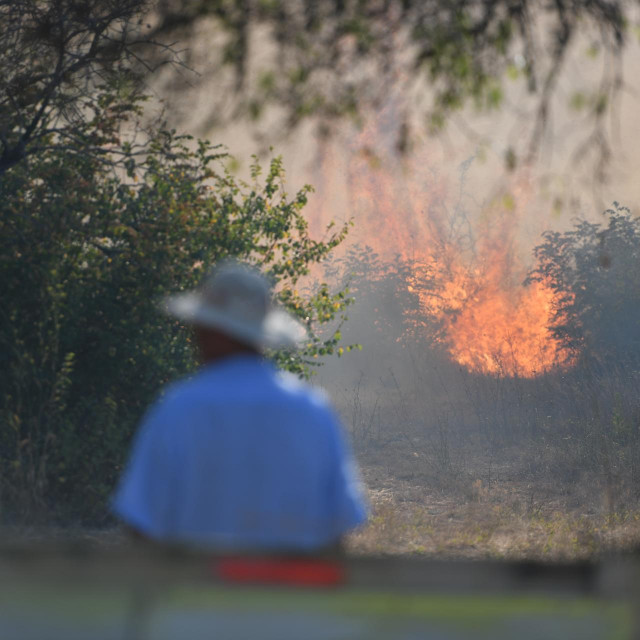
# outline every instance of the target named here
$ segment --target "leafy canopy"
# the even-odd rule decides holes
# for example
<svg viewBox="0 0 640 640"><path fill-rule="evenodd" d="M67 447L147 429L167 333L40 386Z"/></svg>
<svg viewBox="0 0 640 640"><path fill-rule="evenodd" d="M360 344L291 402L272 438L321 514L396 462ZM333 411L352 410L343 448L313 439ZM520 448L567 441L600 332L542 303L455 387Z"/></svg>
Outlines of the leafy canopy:
<svg viewBox="0 0 640 640"><path fill-rule="evenodd" d="M469 104L488 112L504 106L507 80L522 82L516 99L521 110L528 95L532 100L523 121L532 128L523 146L508 151L504 160L510 168L525 155L531 160L550 118L561 75L574 45L594 59L602 52L603 73L591 72L591 80L571 100L572 106L589 112L585 145L596 145L603 156L610 152L603 137L607 112L623 84L621 54L628 42L637 36L637 0L586 0L542 2L535 0L459 0L451 3L438 0L392 0L364 2L360 0L161 0L156 4L152 32L154 38L185 43L185 62L230 88L213 97L209 124L222 124L221 113L257 120L268 112L272 132L275 113L280 115L281 134L308 118L316 119L325 133L334 119L360 120L388 105L391 95L397 123L397 149L407 151L415 129L440 130L452 114ZM198 41L204 33L211 33L205 58L198 57ZM230 93L236 95L235 108L229 109Z"/></svg>

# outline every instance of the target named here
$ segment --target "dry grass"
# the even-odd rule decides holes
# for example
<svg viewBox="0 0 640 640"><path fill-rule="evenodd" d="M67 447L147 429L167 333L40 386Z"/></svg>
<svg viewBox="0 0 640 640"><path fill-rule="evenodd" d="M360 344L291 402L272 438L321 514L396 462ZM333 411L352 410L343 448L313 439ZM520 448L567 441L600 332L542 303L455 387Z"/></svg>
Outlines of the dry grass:
<svg viewBox="0 0 640 640"><path fill-rule="evenodd" d="M640 547L640 508L628 508L622 499L615 500L593 480L571 487L532 485L509 476L507 467L487 478L486 472L475 475L458 469L450 472L448 479L428 475L416 454L387 451L382 455L360 456L372 511L371 519L366 526L349 537L348 550L356 554L422 554L441 557L560 560L583 559L613 551Z"/></svg>
<svg viewBox="0 0 640 640"><path fill-rule="evenodd" d="M360 448L358 455L371 507L371 517L366 526L347 537L347 550L354 554L420 554L443 558L535 559L545 561L586 559L610 552L640 548L640 501L637 487L632 491L603 477L584 475L575 481L561 480L562 473L551 474L547 463L532 471L532 450L519 448L483 457L477 445L467 441L465 450L459 441L445 457L412 435L411 439L402 439L385 446ZM20 526L0 528L0 539L20 540L35 543L79 538L99 547L107 548L128 543L128 538L119 527L93 530L81 527Z"/></svg>

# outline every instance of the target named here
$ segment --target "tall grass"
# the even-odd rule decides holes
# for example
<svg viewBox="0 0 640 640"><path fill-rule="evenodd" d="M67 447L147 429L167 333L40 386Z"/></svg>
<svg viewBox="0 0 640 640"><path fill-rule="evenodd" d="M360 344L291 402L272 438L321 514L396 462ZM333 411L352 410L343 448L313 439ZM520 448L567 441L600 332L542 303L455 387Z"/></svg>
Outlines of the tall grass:
<svg viewBox="0 0 640 640"><path fill-rule="evenodd" d="M423 461L425 482L444 487L458 486L466 478L471 483L479 477L489 484L500 476L539 485L554 484L557 491L580 489L585 496L605 497L606 508L613 512L624 504L637 504L640 498L640 371L625 366L612 366L604 373L585 364L568 371L552 372L534 379L500 376L483 376L452 369L440 383L433 375L421 375L417 368L407 382L391 384L373 383L362 378L351 391L350 412L345 407L346 394L339 400L356 448L361 453L383 450L393 444L405 450L408 457L417 455Z"/></svg>

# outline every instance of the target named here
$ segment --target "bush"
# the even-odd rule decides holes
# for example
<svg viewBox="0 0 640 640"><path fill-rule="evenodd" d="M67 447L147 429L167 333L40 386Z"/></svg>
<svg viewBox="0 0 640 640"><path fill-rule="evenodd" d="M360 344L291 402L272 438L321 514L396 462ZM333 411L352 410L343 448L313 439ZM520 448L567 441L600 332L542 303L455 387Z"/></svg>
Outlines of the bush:
<svg viewBox="0 0 640 640"><path fill-rule="evenodd" d="M349 300L343 290L333 296L325 284L304 296L295 289L312 264L321 261L345 236L347 227L337 229L322 243L310 239L302 210L307 200L308 186L289 197L283 188L284 172L280 159L273 159L264 178L257 163L252 166L252 184L244 184L225 171L223 151L200 141L194 151L192 140L161 130L148 142L145 157L127 163L127 171L114 169L102 155L69 154L53 146L38 156L34 154L6 172L0 182L0 379L3 392L0 402L0 449L3 518L10 519L52 515L100 523L106 517L105 502L121 471L130 438L143 411L163 384L195 366L187 332L158 313L157 302L166 292L194 286L211 264L230 255L251 262L274 277L281 302L311 329L307 347L297 355L273 354L283 367L307 376L318 354L338 350L340 317ZM322 337L313 331L332 326Z"/></svg>
<svg viewBox="0 0 640 640"><path fill-rule="evenodd" d="M615 203L613 208L605 212L606 224L581 221L575 224L573 229L564 233L548 232L544 234L544 243L536 248L537 267L530 276L530 280L545 280L556 292L558 302L554 317L553 328L555 335L592 369L605 372L611 366L626 366L636 370L640 362L640 282L637 275L640 271L640 219L631 215L630 210Z"/></svg>

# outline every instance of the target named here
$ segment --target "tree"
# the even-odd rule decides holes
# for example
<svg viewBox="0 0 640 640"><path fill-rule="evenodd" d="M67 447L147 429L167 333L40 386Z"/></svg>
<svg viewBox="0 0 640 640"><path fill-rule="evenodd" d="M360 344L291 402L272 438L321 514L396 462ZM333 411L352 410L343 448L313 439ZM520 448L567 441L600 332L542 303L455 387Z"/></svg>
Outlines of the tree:
<svg viewBox="0 0 640 640"><path fill-rule="evenodd" d="M556 293L557 306L554 313L553 328L554 334L584 362L604 371L611 367L631 366L635 369L640 363L640 284L637 275L640 271L640 219L632 215L629 209L614 202L614 208L605 211L605 223L576 222L572 230L564 232L545 232L543 243L534 249L537 263L528 280L548 282Z"/></svg>
<svg viewBox="0 0 640 640"><path fill-rule="evenodd" d="M371 2L352 0L243 0L234 2L214 0L190 2L162 0L158 3L152 32L155 38L189 41L200 26L213 19L220 46L208 43L206 74L233 70L237 100L234 110L212 107L212 122L220 124L220 113L226 112L241 117L257 118L274 104L285 117L282 126L287 131L305 118L314 117L327 129L327 123L338 118L358 119L388 103L391 90L404 100L398 111L397 148L406 151L416 123L426 122L429 130L440 130L449 116L471 101L480 109L495 109L503 106L505 78L521 79L524 91L535 97L534 114L526 113L525 122L534 121L526 148L506 151L505 162L510 168L523 157L530 159L534 156L551 115L552 100L570 48L585 37L590 55L608 54L601 79L570 100L575 108L588 106L592 125L585 141L606 156L605 117L623 83L620 55L633 31L633 12L636 2L623 0L560 0L549 2L501 0L463 0L445 3L434 0L398 0ZM229 96L227 91L219 93L226 105Z"/></svg>
<svg viewBox="0 0 640 640"><path fill-rule="evenodd" d="M177 60L170 48L153 42L145 33L142 18L149 5L145 0L48 0L41 2L26 0L1 0L0 5L0 52L3 62L3 72L0 76L0 175L30 155L39 153L53 146L70 154L89 153L113 163L131 155L133 147L118 148L118 131L129 118L139 112L136 96L140 96L141 70L150 71L159 64ZM156 64L152 68L145 53L151 47L155 47ZM117 111L119 118L110 117Z"/></svg>
<svg viewBox="0 0 640 640"><path fill-rule="evenodd" d="M346 250L342 256L328 261L325 271L328 281L338 281L342 288L348 289L350 297L355 301L350 311L350 321L347 331L357 333L359 342L392 345L395 350L399 347L410 349L415 348L417 344L424 346L425 341L435 341L439 328L436 321L426 315L422 306L421 297L434 293L437 286L436 276L433 269L397 255L393 260L384 260L369 246L355 245Z"/></svg>
<svg viewBox="0 0 640 640"><path fill-rule="evenodd" d="M4 507L62 506L75 508L78 517L95 517L118 476L130 436L142 412L162 384L189 370L194 364L187 333L158 313L157 302L169 291L196 286L206 267L230 255L258 265L277 281L279 300L309 327L309 341L300 354L276 354L282 365L299 374L308 374L318 355L337 351L340 335L335 323L350 301L343 290L332 295L325 284L306 296L297 291L299 281L313 263L320 262L344 237L348 227L333 229L323 243L310 238L302 211L307 199L308 187L290 196L284 191L282 163L275 157L265 177L254 163L252 184L237 181L223 169L224 154L202 141L194 152L186 144L191 141L162 130L150 143L145 161L137 164L129 176L115 174L99 159L53 149L24 161L6 172L0 184L0 292L4 304L0 317L0 378L3 391L0 407ZM334 326L323 338L316 332L324 326Z"/></svg>
<svg viewBox="0 0 640 640"><path fill-rule="evenodd" d="M119 473L129 440L144 408L164 383L192 369L194 362L187 332L158 313L157 301L169 291L194 287L209 266L230 255L256 265L274 279L279 302L301 319L309 329L308 341L302 352L271 354L282 366L299 375L309 375L321 355L342 352L340 328L349 299L345 291L332 292L324 282L310 291L301 280L344 239L349 225L329 228L322 241L311 238L303 213L310 187L287 194L282 160L273 157L264 176L257 161L252 165L250 182L239 181L228 172L225 151L152 123L143 132L140 126L145 98L136 68L145 63L137 47L148 47L152 40L140 37L143 2L120 0L81 3L70 0L0 2L0 48L6 60L0 84L0 380L0 482L3 516L57 512L95 521L105 518L105 501Z"/></svg>

